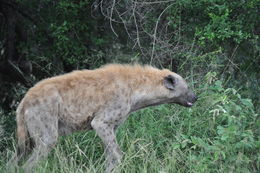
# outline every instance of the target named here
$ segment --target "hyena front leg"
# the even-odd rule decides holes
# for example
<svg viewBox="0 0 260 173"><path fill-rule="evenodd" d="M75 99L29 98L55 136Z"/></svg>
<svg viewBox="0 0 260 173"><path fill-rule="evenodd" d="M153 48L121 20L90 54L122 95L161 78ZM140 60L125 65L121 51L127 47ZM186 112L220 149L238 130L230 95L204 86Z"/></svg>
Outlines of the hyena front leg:
<svg viewBox="0 0 260 173"><path fill-rule="evenodd" d="M91 124L93 128L102 140L105 146L106 158L107 166L105 172L105 173L109 173L112 172L113 168L119 163L122 157L122 153L116 141L115 129L116 124L115 124L111 122L107 122L106 120L100 118L100 117L96 117L92 120Z"/></svg>

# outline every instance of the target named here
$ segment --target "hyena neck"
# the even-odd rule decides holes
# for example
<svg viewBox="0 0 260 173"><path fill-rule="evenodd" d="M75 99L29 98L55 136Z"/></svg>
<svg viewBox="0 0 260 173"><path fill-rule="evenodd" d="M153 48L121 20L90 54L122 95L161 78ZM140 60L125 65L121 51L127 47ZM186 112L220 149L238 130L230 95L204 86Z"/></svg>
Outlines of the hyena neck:
<svg viewBox="0 0 260 173"><path fill-rule="evenodd" d="M167 98L163 84L162 79L169 74L169 70L163 70L163 71L156 69L149 69L143 73L142 78L138 81L132 86L132 103L131 112L141 109L146 107L153 106L169 102L169 98ZM136 79L136 76L133 77Z"/></svg>
<svg viewBox="0 0 260 173"><path fill-rule="evenodd" d="M158 93L153 93L152 90L143 90L139 91L135 91L137 92L133 93L132 102L131 112L133 112L140 109L151 106L154 106L166 103L168 103L169 100L170 99L155 95Z"/></svg>

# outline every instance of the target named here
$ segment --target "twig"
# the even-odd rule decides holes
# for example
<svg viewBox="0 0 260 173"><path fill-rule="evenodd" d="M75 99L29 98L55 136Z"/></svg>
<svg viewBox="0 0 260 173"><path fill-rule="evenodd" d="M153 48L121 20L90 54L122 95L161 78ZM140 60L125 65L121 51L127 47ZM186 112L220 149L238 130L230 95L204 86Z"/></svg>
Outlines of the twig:
<svg viewBox="0 0 260 173"><path fill-rule="evenodd" d="M166 0L164 1L160 1L148 2L144 2L132 1L135 3L143 4L150 5L155 4L166 3L170 2L174 2L177 0Z"/></svg>
<svg viewBox="0 0 260 173"><path fill-rule="evenodd" d="M113 3L111 8L110 17L110 25L112 32L116 35L114 36L118 37L118 35L115 31L112 24L113 11L115 10L113 10L115 6L115 0L113 0Z"/></svg>
<svg viewBox="0 0 260 173"><path fill-rule="evenodd" d="M136 18L135 11L136 7L136 3L134 1L134 3L133 14L132 12L134 19L135 26L136 28L136 32L137 36L136 37L136 41L140 49L140 50L142 53L143 55L143 52L140 41L139 30Z"/></svg>
<svg viewBox="0 0 260 173"><path fill-rule="evenodd" d="M167 6L161 13L157 19L154 32L153 37L153 43L151 44L153 44L151 57L150 61L150 65L152 62L154 57L155 47L156 37L158 25L161 17L165 11L173 5L174 4L171 4Z"/></svg>

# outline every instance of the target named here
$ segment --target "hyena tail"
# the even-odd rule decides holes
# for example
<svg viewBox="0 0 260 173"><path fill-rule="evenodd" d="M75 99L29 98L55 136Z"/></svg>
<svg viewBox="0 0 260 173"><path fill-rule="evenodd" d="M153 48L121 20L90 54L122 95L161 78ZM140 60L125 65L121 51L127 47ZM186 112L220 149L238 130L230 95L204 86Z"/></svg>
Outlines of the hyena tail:
<svg viewBox="0 0 260 173"><path fill-rule="evenodd" d="M18 162L27 155L28 155L31 150L31 146L30 145L32 142L29 136L28 130L27 130L24 118L25 110L23 100L19 105L16 112L17 131L17 141L18 143L16 151L11 158L7 163L7 168L10 167L17 165L18 165Z"/></svg>
<svg viewBox="0 0 260 173"><path fill-rule="evenodd" d="M16 112L17 130L17 157L18 161L23 157L29 154L31 150L32 146L32 140L29 135L29 133L26 126L25 119L25 111L24 102L22 101L18 107Z"/></svg>

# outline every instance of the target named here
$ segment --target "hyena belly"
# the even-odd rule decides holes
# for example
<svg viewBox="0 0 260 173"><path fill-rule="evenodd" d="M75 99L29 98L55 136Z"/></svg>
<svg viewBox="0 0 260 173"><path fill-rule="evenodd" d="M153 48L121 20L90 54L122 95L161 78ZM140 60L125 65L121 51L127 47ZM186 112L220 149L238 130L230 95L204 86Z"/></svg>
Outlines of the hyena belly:
<svg viewBox="0 0 260 173"><path fill-rule="evenodd" d="M58 129L59 135L65 135L78 131L88 130L92 129L91 124L91 122L94 117L94 113L90 110L87 112L82 110L80 107L66 106L63 105L63 108L60 108L58 122Z"/></svg>
<svg viewBox="0 0 260 173"><path fill-rule="evenodd" d="M76 123L68 122L67 120L61 119L58 120L58 131L59 135L65 135L70 134L77 131L90 130L92 129L91 124L91 122L94 117L89 116L87 120L83 121L84 122Z"/></svg>

